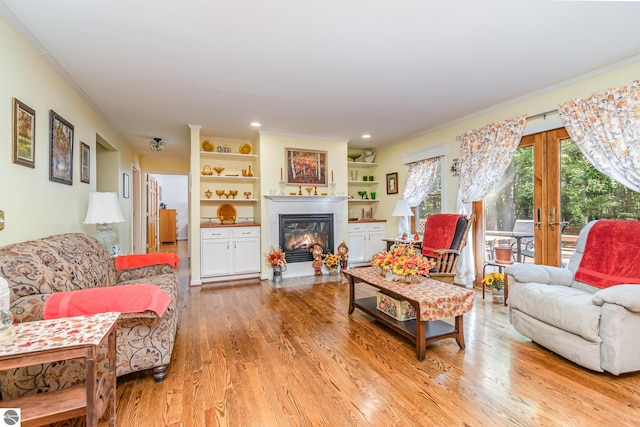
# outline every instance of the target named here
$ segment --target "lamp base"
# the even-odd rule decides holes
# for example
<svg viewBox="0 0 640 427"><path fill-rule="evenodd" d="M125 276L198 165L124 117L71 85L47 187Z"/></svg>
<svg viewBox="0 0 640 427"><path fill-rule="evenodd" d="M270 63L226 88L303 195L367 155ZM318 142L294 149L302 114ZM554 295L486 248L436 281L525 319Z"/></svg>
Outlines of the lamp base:
<svg viewBox="0 0 640 427"><path fill-rule="evenodd" d="M94 235L97 240L105 246L110 255L113 255L113 246L115 242L116 237L116 233L112 228L111 224L98 224L97 229Z"/></svg>

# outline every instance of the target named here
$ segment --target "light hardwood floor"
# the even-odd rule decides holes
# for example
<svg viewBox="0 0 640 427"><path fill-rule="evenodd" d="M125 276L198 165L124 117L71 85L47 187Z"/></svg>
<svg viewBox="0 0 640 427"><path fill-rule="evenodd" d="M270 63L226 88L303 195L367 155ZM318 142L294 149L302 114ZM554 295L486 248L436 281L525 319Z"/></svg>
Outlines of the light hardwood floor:
<svg viewBox="0 0 640 427"><path fill-rule="evenodd" d="M424 362L417 361L413 345L356 309L353 315L347 315L347 285L335 282L292 286L274 289L269 282L252 280L197 288L182 287L183 307L170 369L164 384L155 384L150 373L136 373L118 379L118 426L477 426L563 426L638 425L640 421L640 374L616 376L586 371L517 334L508 321L506 307L481 299L481 292L477 292L474 308L465 317L466 350L460 350L453 338L429 345ZM181 283L188 283L185 253L181 254Z"/></svg>

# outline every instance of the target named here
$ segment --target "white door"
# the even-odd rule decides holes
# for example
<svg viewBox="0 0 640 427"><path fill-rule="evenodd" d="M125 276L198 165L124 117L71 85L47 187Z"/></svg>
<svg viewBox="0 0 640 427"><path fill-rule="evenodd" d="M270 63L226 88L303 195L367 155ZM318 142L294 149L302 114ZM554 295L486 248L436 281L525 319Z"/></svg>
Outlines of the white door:
<svg viewBox="0 0 640 427"><path fill-rule="evenodd" d="M378 252L386 250L386 243L383 239L385 238L385 227L380 225L371 225L368 233L367 240L367 248L366 259L370 260L373 255Z"/></svg>

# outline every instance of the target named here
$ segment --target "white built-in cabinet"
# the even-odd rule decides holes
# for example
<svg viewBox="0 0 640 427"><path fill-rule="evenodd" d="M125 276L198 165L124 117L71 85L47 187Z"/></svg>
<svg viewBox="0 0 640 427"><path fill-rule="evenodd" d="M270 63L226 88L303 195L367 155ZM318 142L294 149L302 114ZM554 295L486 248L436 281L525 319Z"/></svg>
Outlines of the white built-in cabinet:
<svg viewBox="0 0 640 427"><path fill-rule="evenodd" d="M375 222L365 222L349 223L348 230L349 263L351 266L369 265L372 255L386 249L385 235L386 223L381 221Z"/></svg>
<svg viewBox="0 0 640 427"><path fill-rule="evenodd" d="M214 281L258 277L260 270L260 227L256 226L226 226L222 227L201 228L201 276L204 281Z"/></svg>

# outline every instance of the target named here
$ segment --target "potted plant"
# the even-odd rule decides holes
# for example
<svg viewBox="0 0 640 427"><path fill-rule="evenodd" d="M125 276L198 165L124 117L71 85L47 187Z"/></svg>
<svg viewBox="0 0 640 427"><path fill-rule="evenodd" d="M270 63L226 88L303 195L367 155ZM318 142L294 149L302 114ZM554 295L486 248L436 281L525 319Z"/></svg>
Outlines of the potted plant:
<svg viewBox="0 0 640 427"><path fill-rule="evenodd" d="M492 290L493 301L499 303L504 303L504 274L497 272L492 272L484 277L482 281L485 287Z"/></svg>

